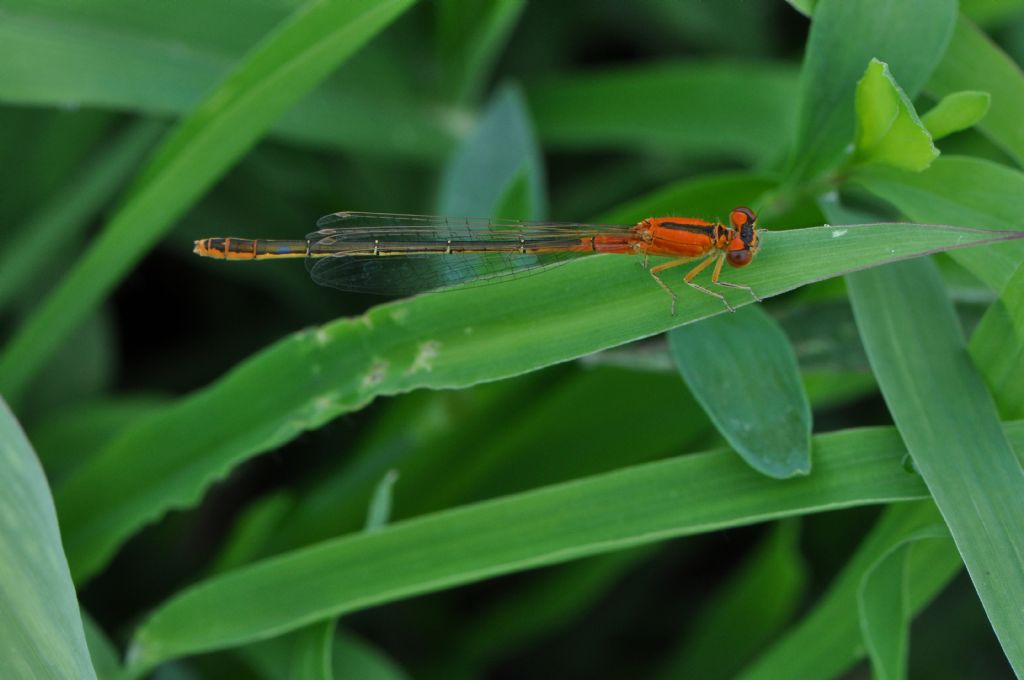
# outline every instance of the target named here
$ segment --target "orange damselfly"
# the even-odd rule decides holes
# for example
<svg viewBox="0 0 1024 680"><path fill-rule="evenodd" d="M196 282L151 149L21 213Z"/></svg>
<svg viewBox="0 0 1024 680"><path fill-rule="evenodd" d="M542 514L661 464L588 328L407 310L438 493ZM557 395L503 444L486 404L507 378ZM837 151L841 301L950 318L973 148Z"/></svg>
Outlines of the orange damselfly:
<svg viewBox="0 0 1024 680"><path fill-rule="evenodd" d="M601 225L352 212L336 212L318 220L318 231L296 240L209 238L195 241L194 252L202 256L232 260L257 260L303 257L315 283L345 291L400 295L439 290L464 283L495 280L581 256L604 253L640 255L651 276L672 300L671 313L675 313L676 295L658 274L686 263L699 261L682 279L691 287L720 300L731 312L733 308L723 295L693 281L697 275L713 264L711 282L716 285L747 290L755 300L761 300L749 286L719 280L724 262L738 268L749 265L759 248L756 214L748 208L738 207L731 211L729 225L690 217L651 217L632 225ZM648 267L649 256L674 258L666 262Z"/></svg>

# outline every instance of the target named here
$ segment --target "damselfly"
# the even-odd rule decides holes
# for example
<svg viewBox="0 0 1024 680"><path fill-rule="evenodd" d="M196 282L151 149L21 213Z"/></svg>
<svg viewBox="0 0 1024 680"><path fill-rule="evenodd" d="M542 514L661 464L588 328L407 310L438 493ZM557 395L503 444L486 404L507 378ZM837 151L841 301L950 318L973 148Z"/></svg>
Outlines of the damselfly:
<svg viewBox="0 0 1024 680"><path fill-rule="evenodd" d="M682 279L691 287L718 299L732 312L733 308L723 295L694 282L694 278L712 264L711 283L745 290L760 301L750 286L719 280L724 262L738 268L748 265L758 251L759 243L755 212L740 206L731 211L729 225L690 217L649 217L632 226L475 219L378 213L338 212L319 219L317 231L295 240L208 238L196 241L194 251L201 256L233 260L305 258L314 282L339 290L394 295L433 291L471 282L500 280L518 273L592 254L622 254L642 256L644 266L671 300L671 313L675 313L676 295L659 274L686 263L699 261ZM650 256L673 258L666 262L647 267Z"/></svg>

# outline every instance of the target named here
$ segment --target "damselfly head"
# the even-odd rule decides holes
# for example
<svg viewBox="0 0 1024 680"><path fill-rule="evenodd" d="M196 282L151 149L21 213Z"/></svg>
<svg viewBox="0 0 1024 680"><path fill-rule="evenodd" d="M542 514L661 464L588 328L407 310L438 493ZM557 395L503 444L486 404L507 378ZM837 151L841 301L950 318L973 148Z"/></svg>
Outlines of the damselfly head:
<svg viewBox="0 0 1024 680"><path fill-rule="evenodd" d="M742 267L748 265L756 254L759 247L759 241L757 232L756 215L752 210L746 207L737 207L730 212L730 222L733 228L735 236L729 245L726 257L729 264L734 267Z"/></svg>

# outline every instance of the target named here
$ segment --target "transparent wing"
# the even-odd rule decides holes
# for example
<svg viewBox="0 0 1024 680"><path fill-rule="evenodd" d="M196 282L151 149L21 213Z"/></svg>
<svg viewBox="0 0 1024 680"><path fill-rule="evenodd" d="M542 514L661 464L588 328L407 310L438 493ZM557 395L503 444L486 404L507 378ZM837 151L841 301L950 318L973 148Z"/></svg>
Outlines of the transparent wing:
<svg viewBox="0 0 1024 680"><path fill-rule="evenodd" d="M462 284L483 285L536 273L582 255L575 253L566 253L535 255L512 255L490 253L486 254L414 255L398 257L336 256L307 261L312 279L318 284L344 291L400 296L442 289Z"/></svg>
<svg viewBox="0 0 1024 680"><path fill-rule="evenodd" d="M327 215L318 221L319 230L306 236L315 252L331 251L330 256L311 257L306 260L311 276L317 284L345 291L393 295L403 295L442 289L462 284L480 285L522 276L589 254L569 251L526 253L517 252L520 245L568 246L586 236L611 233L632 234L630 227L615 225L594 225L395 214L343 212ZM509 252L443 252L377 256L365 254L376 244L382 249L399 244L414 250L417 244L442 249L450 244L488 244L506 248Z"/></svg>
<svg viewBox="0 0 1024 680"><path fill-rule="evenodd" d="M423 230L441 233L453 232L461 234L473 234L486 239L492 232L505 233L522 229L563 234L567 231L631 232L632 225L612 225L566 222L536 221L406 214L343 211L324 215L315 224L320 232L340 230L366 229L375 230L390 228L408 231Z"/></svg>

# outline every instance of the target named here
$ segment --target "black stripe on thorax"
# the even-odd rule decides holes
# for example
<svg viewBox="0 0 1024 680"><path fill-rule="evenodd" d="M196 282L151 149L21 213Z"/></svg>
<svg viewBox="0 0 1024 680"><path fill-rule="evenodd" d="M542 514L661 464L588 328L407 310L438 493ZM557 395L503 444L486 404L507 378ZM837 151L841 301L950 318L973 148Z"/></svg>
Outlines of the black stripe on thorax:
<svg viewBox="0 0 1024 680"><path fill-rule="evenodd" d="M714 238L717 225L700 225L685 223L663 221L657 226L664 228L703 235Z"/></svg>

